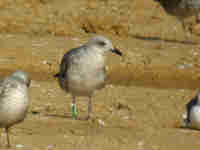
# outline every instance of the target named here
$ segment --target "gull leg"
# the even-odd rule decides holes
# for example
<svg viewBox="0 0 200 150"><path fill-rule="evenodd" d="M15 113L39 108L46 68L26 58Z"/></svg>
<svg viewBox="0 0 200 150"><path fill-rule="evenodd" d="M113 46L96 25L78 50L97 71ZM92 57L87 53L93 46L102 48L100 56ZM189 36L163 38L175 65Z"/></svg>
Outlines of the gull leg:
<svg viewBox="0 0 200 150"><path fill-rule="evenodd" d="M196 22L198 25L200 22L200 14L198 12L195 16Z"/></svg>
<svg viewBox="0 0 200 150"><path fill-rule="evenodd" d="M5 128L7 139L7 147L10 148L11 147L9 137L9 127L7 127Z"/></svg>
<svg viewBox="0 0 200 150"><path fill-rule="evenodd" d="M91 117L92 113L92 96L89 96L88 107L88 114L87 119L88 121Z"/></svg>
<svg viewBox="0 0 200 150"><path fill-rule="evenodd" d="M191 34L191 32L187 30L187 27L185 21L183 19L182 24L182 25L184 33L185 39L188 41L192 41L190 40Z"/></svg>
<svg viewBox="0 0 200 150"><path fill-rule="evenodd" d="M92 113L92 96L89 96L88 105L88 113L87 117L84 117L80 118L80 117L77 119L82 120L87 120L91 119Z"/></svg>
<svg viewBox="0 0 200 150"><path fill-rule="evenodd" d="M72 114L74 119L77 119L78 117L78 113L76 107L76 105L75 96L72 96Z"/></svg>

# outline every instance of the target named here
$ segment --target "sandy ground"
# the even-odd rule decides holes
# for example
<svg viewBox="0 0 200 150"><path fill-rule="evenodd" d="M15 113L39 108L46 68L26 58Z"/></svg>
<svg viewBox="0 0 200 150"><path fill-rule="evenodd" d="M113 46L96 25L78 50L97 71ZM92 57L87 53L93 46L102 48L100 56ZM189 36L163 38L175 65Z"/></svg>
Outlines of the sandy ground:
<svg viewBox="0 0 200 150"><path fill-rule="evenodd" d="M77 2L72 0L67 1L43 0L27 1L29 0L21 0L13 2L12 0L1 0L0 5L0 77L4 77L17 69L23 69L31 74L32 81L30 92L30 106L28 116L24 122L11 128L11 137L12 149L33 150L63 150L67 149L80 150L96 150L101 149L114 150L119 149L130 150L134 149L139 150L175 150L179 149L186 150L198 150L200 145L199 141L200 135L200 131L182 128L183 122L182 115L185 110L185 105L196 93L200 84L200 71L199 66L200 62L199 58L200 54L200 41L198 35L198 25L190 24L194 33L191 37L192 43L184 42L184 35L180 23L174 18L165 14L162 8L158 7L152 1L138 0L129 0L125 1L117 0L85 0ZM121 58L110 53L106 54L106 61L108 72L108 77L107 86L103 89L97 92L93 98L94 118L89 121L83 121L73 120L71 116L71 96L60 89L56 80L52 76L58 71L60 61L64 53L71 48L79 46L95 33L105 35L111 39L116 47L120 48L125 55ZM78 111L81 116L87 115L87 98L81 96L78 100ZM2 128L0 143L1 149L5 149L6 141L5 133Z"/></svg>

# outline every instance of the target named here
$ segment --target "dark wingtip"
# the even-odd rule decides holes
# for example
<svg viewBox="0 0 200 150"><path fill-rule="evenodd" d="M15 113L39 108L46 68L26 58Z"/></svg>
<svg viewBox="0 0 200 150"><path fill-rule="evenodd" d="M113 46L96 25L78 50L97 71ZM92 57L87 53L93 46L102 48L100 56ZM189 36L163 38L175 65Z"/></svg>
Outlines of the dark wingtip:
<svg viewBox="0 0 200 150"><path fill-rule="evenodd" d="M60 74L58 73L53 76L56 78L58 78Z"/></svg>

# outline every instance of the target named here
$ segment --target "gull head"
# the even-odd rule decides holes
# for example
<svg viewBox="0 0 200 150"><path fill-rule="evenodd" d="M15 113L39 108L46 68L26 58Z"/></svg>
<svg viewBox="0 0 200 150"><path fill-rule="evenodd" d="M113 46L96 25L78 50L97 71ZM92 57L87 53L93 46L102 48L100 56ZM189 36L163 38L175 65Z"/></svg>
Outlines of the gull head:
<svg viewBox="0 0 200 150"><path fill-rule="evenodd" d="M19 81L25 84L25 86L26 84L28 88L30 85L31 80L30 79L28 73L27 73L22 70L18 70L12 74L11 77L14 78Z"/></svg>
<svg viewBox="0 0 200 150"><path fill-rule="evenodd" d="M109 51L110 51L118 55L122 56L122 54L119 49L113 47L112 42L108 39L102 36L97 36L90 38L88 41L88 45L93 47L99 51L99 52L103 53Z"/></svg>

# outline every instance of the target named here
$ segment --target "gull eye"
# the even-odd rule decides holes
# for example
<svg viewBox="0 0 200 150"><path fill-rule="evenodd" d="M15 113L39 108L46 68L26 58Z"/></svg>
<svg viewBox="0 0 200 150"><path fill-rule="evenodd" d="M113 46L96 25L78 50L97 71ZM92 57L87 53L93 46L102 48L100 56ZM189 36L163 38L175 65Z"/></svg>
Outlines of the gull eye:
<svg viewBox="0 0 200 150"><path fill-rule="evenodd" d="M103 41L99 41L98 44L102 46L105 46L107 44Z"/></svg>

